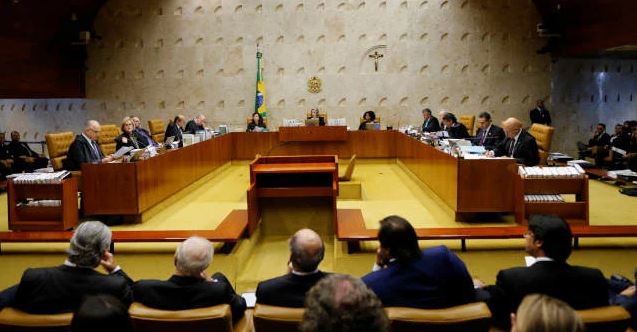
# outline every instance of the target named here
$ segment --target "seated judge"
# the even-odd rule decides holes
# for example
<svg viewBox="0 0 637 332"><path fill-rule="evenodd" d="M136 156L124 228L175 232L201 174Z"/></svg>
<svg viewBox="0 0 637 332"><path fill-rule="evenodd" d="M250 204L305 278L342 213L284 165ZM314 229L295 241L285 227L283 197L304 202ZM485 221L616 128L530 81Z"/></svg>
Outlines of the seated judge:
<svg viewBox="0 0 637 332"><path fill-rule="evenodd" d="M167 281L155 280L138 280L133 286L133 294L136 301L150 307L165 310L182 310L212 306L220 304L230 304L233 320L237 320L242 317L246 308L246 302L242 297L236 294L231 284L223 274L218 272L211 276L207 275L206 271L213 259L213 247L209 241L200 237L190 237L177 247L174 258L175 272Z"/></svg>
<svg viewBox="0 0 637 332"><path fill-rule="evenodd" d="M504 140L506 136L503 129L493 124L490 113L486 112L483 112L478 115L478 130L476 136L474 140L474 145L484 146L488 150L493 150L498 144Z"/></svg>
<svg viewBox="0 0 637 332"><path fill-rule="evenodd" d="M138 149L146 147L136 134L134 130L134 124L131 118L125 118L121 125L121 129L122 133L117 137L115 138L116 146L116 151L123 147L131 147L135 149Z"/></svg>
<svg viewBox="0 0 637 332"><path fill-rule="evenodd" d="M66 170L81 170L81 163L91 163L110 162L114 159L112 155L104 156L97 142L101 128L99 122L95 120L88 120L85 124L85 128L81 134L77 136L70 146L67 155L67 157L64 161L64 166Z"/></svg>
<svg viewBox="0 0 637 332"><path fill-rule="evenodd" d="M304 306L306 294L316 283L328 274L319 270L318 267L324 256L324 245L322 239L317 233L310 229L301 229L294 234L289 240L290 258L288 264L288 273L282 276L260 282L257 287L256 293L257 303L287 307L296 307L300 308Z"/></svg>
<svg viewBox="0 0 637 332"><path fill-rule="evenodd" d="M129 116L133 122L134 126L134 131L138 138L139 138L139 142L145 147L146 146L153 146L158 144L153 140L152 136L149 132L149 131L141 127L141 121L139 117L134 115Z"/></svg>
<svg viewBox="0 0 637 332"><path fill-rule="evenodd" d="M469 138L470 136L466 127L461 123L457 122L456 116L452 113L447 112L442 116L442 121L450 138L455 139L462 139Z"/></svg>
<svg viewBox="0 0 637 332"><path fill-rule="evenodd" d="M200 131L205 130L205 126L206 118L203 114L199 114L193 119L189 121L186 125L184 132L192 134L194 134L198 131Z"/></svg>
<svg viewBox="0 0 637 332"><path fill-rule="evenodd" d="M185 119L184 115L179 114L168 124L165 132L164 139L164 143L170 137L174 137L174 142L178 142L178 147L183 147L183 128L185 123Z"/></svg>
<svg viewBox="0 0 637 332"><path fill-rule="evenodd" d="M539 162L539 152L535 138L522 128L522 123L517 119L512 117L502 122L503 128L507 138L501 142L492 150L487 151L487 156L493 157L508 156L516 159L517 163L527 166L536 166Z"/></svg>
<svg viewBox="0 0 637 332"><path fill-rule="evenodd" d="M365 111L363 115L363 122L361 122L359 126L359 130L367 130L366 125L374 123L376 119L376 116L374 112L372 111Z"/></svg>
<svg viewBox="0 0 637 332"><path fill-rule="evenodd" d="M432 111L428 108L426 108L422 110L423 120L422 128L421 132L436 132L440 130L440 127L438 119L432 115Z"/></svg>
<svg viewBox="0 0 637 332"><path fill-rule="evenodd" d="M320 116L318 108L312 108L310 111L310 113L308 119L318 119L318 125L321 126L325 126L325 120L323 116Z"/></svg>
<svg viewBox="0 0 637 332"><path fill-rule="evenodd" d="M36 169L47 167L49 160L31 149L28 144L20 141L20 133L15 130L11 132L11 141L8 145L7 148L14 161L14 169L19 172L22 171L32 171Z"/></svg>
<svg viewBox="0 0 637 332"><path fill-rule="evenodd" d="M250 121L248 124L246 132L260 132L267 131L267 129L266 125L262 116L259 112L254 112Z"/></svg>
<svg viewBox="0 0 637 332"><path fill-rule="evenodd" d="M595 158L596 162L596 165L600 166L603 162L603 158L608 155L608 150L605 148L610 145L610 141L611 137L606 132L606 125L603 123L598 123L595 128L592 135L587 144L581 142L577 142L577 145L579 154L578 158L583 159L589 156Z"/></svg>

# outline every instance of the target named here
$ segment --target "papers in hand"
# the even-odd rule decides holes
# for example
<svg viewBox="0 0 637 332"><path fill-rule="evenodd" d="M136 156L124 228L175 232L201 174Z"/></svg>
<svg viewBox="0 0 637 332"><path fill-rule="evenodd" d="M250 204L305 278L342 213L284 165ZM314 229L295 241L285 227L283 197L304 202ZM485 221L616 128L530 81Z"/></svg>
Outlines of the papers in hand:
<svg viewBox="0 0 637 332"><path fill-rule="evenodd" d="M241 296L245 299L246 303L246 306L249 308L254 308L256 303L256 296L255 292L245 292L247 293L242 293Z"/></svg>
<svg viewBox="0 0 637 332"><path fill-rule="evenodd" d="M115 159L119 159L132 150L133 150L133 147L129 146L123 146L113 154L113 158Z"/></svg>

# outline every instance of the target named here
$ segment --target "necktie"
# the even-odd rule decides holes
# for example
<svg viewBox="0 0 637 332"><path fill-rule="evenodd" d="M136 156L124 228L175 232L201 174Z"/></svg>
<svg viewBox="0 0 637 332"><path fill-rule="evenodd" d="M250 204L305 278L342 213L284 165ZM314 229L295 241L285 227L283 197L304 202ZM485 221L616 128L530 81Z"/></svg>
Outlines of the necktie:
<svg viewBox="0 0 637 332"><path fill-rule="evenodd" d="M428 124L430 120L428 119L427 119L424 124L423 127L423 131L426 131L428 127Z"/></svg>
<svg viewBox="0 0 637 332"><path fill-rule="evenodd" d="M510 141L509 154L507 154L511 157L513 157L513 155L515 144L516 143L515 139L513 139Z"/></svg>
<svg viewBox="0 0 637 332"><path fill-rule="evenodd" d="M91 141L91 142L93 153L95 160L99 160L101 159L99 153L98 147L96 142L92 140Z"/></svg>
<svg viewBox="0 0 637 332"><path fill-rule="evenodd" d="M482 136L480 141L480 145L483 146L488 132L486 131L488 130L483 130L482 132Z"/></svg>
<svg viewBox="0 0 637 332"><path fill-rule="evenodd" d="M139 149L138 141L137 141L136 137L135 137L131 135L131 138L130 138L133 144L136 149Z"/></svg>

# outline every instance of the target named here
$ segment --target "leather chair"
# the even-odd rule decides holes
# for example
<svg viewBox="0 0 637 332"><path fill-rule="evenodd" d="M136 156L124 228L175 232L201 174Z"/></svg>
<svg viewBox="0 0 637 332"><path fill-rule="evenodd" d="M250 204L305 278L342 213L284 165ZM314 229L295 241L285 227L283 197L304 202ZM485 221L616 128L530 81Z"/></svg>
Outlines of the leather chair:
<svg viewBox="0 0 637 332"><path fill-rule="evenodd" d="M56 171L64 169L63 162L66 158L67 153L70 146L74 140L75 136L73 132L69 131L67 132L61 132L49 133L45 135L46 144L49 156L52 166Z"/></svg>
<svg viewBox="0 0 637 332"><path fill-rule="evenodd" d="M607 306L583 310L576 310L577 314L581 317L585 324L588 332L623 332L627 331L630 319L630 315L622 306Z"/></svg>
<svg viewBox="0 0 637 332"><path fill-rule="evenodd" d="M232 316L230 306L225 304L215 306L185 310L163 310L151 308L136 302L128 309L136 332L157 332L180 331L197 332L220 331L233 332Z"/></svg>
<svg viewBox="0 0 637 332"><path fill-rule="evenodd" d="M149 131L154 141L159 143L164 142L164 138L166 127L166 126L163 120L159 119L153 119L148 121Z"/></svg>
<svg viewBox="0 0 637 332"><path fill-rule="evenodd" d="M67 332L69 331L72 318L72 313L46 314L30 314L10 307L6 307L0 311L0 331L7 332Z"/></svg>
<svg viewBox="0 0 637 332"><path fill-rule="evenodd" d="M106 156L114 153L116 149L116 145L115 138L121 134L120 128L113 124L105 124L101 126L101 132L99 136L98 140L102 153Z"/></svg>
<svg viewBox="0 0 637 332"><path fill-rule="evenodd" d="M302 321L305 310L304 308L295 308L272 306L270 305L256 304L254 311L253 320L254 328L255 332L298 332L300 322Z"/></svg>
<svg viewBox="0 0 637 332"><path fill-rule="evenodd" d="M471 331L474 332L489 331L490 327L491 313L487 305L483 302L477 302L443 309L423 309L400 307L389 307L385 308L389 319L391 323L391 331L401 332L422 331L451 332Z"/></svg>
<svg viewBox="0 0 637 332"><path fill-rule="evenodd" d="M475 121L475 115L460 115L458 119L458 122L463 124L467 129L468 133L472 136L474 135Z"/></svg>
<svg viewBox="0 0 637 332"><path fill-rule="evenodd" d="M554 127L552 127L540 124L534 123L528 130L529 134L531 134L536 140L539 152L540 160L539 165L546 165L547 160L551 145Z"/></svg>
<svg viewBox="0 0 637 332"><path fill-rule="evenodd" d="M355 166L356 160L356 154L354 154L350 159L349 163L344 173L344 175L340 176L339 177L339 181L343 181L343 182L352 180L351 179L351 177Z"/></svg>

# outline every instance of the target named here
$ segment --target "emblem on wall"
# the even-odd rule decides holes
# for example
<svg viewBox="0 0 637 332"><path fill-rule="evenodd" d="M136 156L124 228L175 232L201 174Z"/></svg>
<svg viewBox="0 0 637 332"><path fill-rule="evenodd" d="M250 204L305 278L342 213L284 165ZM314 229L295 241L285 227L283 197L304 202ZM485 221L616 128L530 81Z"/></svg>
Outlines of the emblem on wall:
<svg viewBox="0 0 637 332"><path fill-rule="evenodd" d="M311 93L318 93L322 91L322 83L321 79L315 76L314 76L309 79L307 84L308 88L308 91Z"/></svg>

